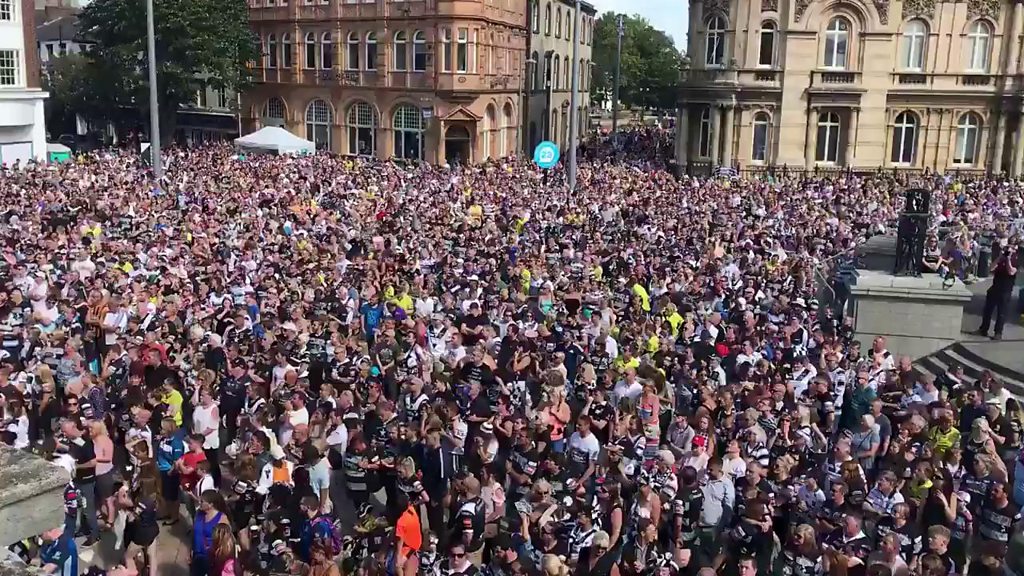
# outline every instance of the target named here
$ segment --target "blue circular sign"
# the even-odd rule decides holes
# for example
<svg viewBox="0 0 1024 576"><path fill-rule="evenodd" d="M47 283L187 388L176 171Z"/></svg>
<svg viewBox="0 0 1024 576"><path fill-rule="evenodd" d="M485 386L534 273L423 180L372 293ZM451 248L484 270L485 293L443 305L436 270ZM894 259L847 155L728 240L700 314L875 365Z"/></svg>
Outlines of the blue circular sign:
<svg viewBox="0 0 1024 576"><path fill-rule="evenodd" d="M557 145L550 141L543 141L536 146L533 157L534 163L542 169L549 169L557 165L560 157L560 151Z"/></svg>

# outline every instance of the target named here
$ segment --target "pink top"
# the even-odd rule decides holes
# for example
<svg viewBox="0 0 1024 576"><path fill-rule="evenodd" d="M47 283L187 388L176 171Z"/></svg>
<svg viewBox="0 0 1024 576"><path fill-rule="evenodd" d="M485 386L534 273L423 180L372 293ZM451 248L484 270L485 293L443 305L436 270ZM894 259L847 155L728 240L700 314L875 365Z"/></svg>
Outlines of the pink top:
<svg viewBox="0 0 1024 576"><path fill-rule="evenodd" d="M220 576L235 576L235 563L234 559L229 559L224 565L221 571Z"/></svg>
<svg viewBox="0 0 1024 576"><path fill-rule="evenodd" d="M112 440L109 436L103 436L94 439L94 448L97 461L96 466L96 474L101 475L110 472L113 467L112 461L114 454L114 448Z"/></svg>

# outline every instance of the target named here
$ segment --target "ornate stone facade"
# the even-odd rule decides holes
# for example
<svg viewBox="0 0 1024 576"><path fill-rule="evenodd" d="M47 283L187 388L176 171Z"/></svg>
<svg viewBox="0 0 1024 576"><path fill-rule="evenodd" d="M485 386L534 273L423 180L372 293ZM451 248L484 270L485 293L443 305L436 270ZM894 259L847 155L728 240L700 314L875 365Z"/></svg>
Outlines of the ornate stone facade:
<svg viewBox="0 0 1024 576"><path fill-rule="evenodd" d="M1001 79L1024 77L1024 57L1017 50L1024 38L1024 3L1013 0L905 0L899 13L890 14L892 0L762 0L762 10L751 13L737 0L716 0L714 14L728 19L723 31L708 32L706 22L713 12L692 7L688 54L697 55L686 74L678 119L677 162L738 166L838 167L992 171L1024 175L1024 111L1014 85ZM1019 29L1007 30L1009 21Z"/></svg>
<svg viewBox="0 0 1024 576"><path fill-rule="evenodd" d="M998 20L1003 6L1006 3L999 0L968 0L968 18L986 18Z"/></svg>
<svg viewBox="0 0 1024 576"><path fill-rule="evenodd" d="M921 17L929 19L933 18L934 15L936 0L904 0L903 4L902 15L903 19L906 20L916 17Z"/></svg>

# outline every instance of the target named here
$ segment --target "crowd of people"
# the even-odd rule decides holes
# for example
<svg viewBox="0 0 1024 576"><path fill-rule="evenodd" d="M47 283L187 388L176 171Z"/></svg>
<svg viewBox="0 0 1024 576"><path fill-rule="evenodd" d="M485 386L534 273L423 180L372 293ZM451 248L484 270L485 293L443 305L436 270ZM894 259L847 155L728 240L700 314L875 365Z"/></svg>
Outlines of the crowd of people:
<svg viewBox="0 0 1024 576"><path fill-rule="evenodd" d="M869 236L895 230L903 184L890 175L743 179L674 177L649 150L666 146L664 136L652 129L627 134L611 162L605 142L589 143L572 192L558 167L547 172L515 157L455 168L320 155L304 157L236 156L225 146L173 150L166 178L154 183L137 155L105 150L65 163L0 170L6 203L0 218L0 437L14 448L37 451L68 469L65 523L10 550L56 574L156 575L159 544L180 521L190 547L189 572L195 576L285 574L387 576L658 576L726 574L925 576L1023 573L1020 516L1024 495L1024 416L1019 403L990 374L973 382L956 369L935 379L922 377L881 338L861 343L841 311L818 299L833 263ZM933 224L958 228L960 241L986 233L1016 245L1024 203L1024 185L992 178L968 181L932 179ZM119 558L108 566L79 560L98 546L112 546Z"/></svg>

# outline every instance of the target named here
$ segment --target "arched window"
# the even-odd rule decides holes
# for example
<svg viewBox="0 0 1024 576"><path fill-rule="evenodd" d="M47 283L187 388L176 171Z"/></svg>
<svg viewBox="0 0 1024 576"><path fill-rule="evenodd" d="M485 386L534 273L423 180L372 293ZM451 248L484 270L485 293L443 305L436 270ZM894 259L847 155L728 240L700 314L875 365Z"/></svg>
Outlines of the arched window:
<svg viewBox="0 0 1024 576"><path fill-rule="evenodd" d="M551 120L549 128L549 133L546 139L558 144L558 133L559 135L558 126L559 126L558 121L559 115L558 110L552 110L551 115Z"/></svg>
<svg viewBox="0 0 1024 576"><path fill-rule="evenodd" d="M375 32L367 32L365 43L366 53L366 58L365 62L366 66L366 70L376 70L377 66L376 62L377 58L377 37Z"/></svg>
<svg viewBox="0 0 1024 576"><path fill-rule="evenodd" d="M405 71L407 68L408 50L407 46L408 42L408 37L406 31L397 31L394 36L393 47L393 69L396 71Z"/></svg>
<svg viewBox="0 0 1024 576"><path fill-rule="evenodd" d="M353 104L350 108L348 114L349 145L348 152L354 154L372 156L376 154L376 129L379 123L375 108L368 103L360 101Z"/></svg>
<svg viewBox="0 0 1024 576"><path fill-rule="evenodd" d="M770 21L766 21L762 23L759 35L759 46L758 65L762 67L773 67L775 63L775 44L777 31L775 23Z"/></svg>
<svg viewBox="0 0 1024 576"><path fill-rule="evenodd" d="M701 113L699 124L698 157L709 158L711 155L711 137L712 133L711 108L706 106Z"/></svg>
<svg viewBox="0 0 1024 576"><path fill-rule="evenodd" d="M483 142L482 159L487 160L493 156L492 143L492 132L494 131L496 123L496 112L493 104L489 104L486 109L483 124Z"/></svg>
<svg viewBox="0 0 1024 576"><path fill-rule="evenodd" d="M835 17L830 21L825 33L825 42L824 65L827 68L840 69L845 69L847 65L849 40L850 25L846 19L839 17Z"/></svg>
<svg viewBox="0 0 1024 576"><path fill-rule="evenodd" d="M560 84L561 74L560 75L561 60L556 54L553 58L553 76L551 80L554 90L560 90L561 88Z"/></svg>
<svg viewBox="0 0 1024 576"><path fill-rule="evenodd" d="M901 58L901 64L905 70L914 71L919 71L923 70L927 36L927 28L924 22L920 20L912 20L906 24L903 33L903 42Z"/></svg>
<svg viewBox="0 0 1024 576"><path fill-rule="evenodd" d="M326 70L333 69L333 43L332 34L329 32L324 32L321 38L321 67Z"/></svg>
<svg viewBox="0 0 1024 576"><path fill-rule="evenodd" d="M551 19L552 15L551 6L550 2L545 2L545 16L544 20L545 30L545 35L551 35Z"/></svg>
<svg viewBox="0 0 1024 576"><path fill-rule="evenodd" d="M532 18L532 30L534 34L540 34L540 9L538 0L532 0L531 4Z"/></svg>
<svg viewBox="0 0 1024 576"><path fill-rule="evenodd" d="M706 51L705 64L708 66L721 66L724 62L725 38L725 24L724 19L718 16L714 16L707 21Z"/></svg>
<svg viewBox="0 0 1024 576"><path fill-rule="evenodd" d="M953 156L953 163L963 165L975 165L977 162L977 155L980 132L982 126L980 118L977 114L968 112L962 115L958 121L955 142L955 148Z"/></svg>
<svg viewBox="0 0 1024 576"><path fill-rule="evenodd" d="M562 20L562 12L561 7L557 7L555 13L554 34L556 38L561 38Z"/></svg>
<svg viewBox="0 0 1024 576"><path fill-rule="evenodd" d="M499 137L498 156L502 158L508 155L508 142L509 134L514 132L515 124L513 106L507 101L503 108L501 127Z"/></svg>
<svg viewBox="0 0 1024 576"><path fill-rule="evenodd" d="M563 57L563 78L562 83L563 89L571 89L571 64L568 56Z"/></svg>
<svg viewBox="0 0 1024 576"><path fill-rule="evenodd" d="M826 163L837 163L839 155L839 144L841 124L839 115L834 112L826 112L819 115L817 126L817 130L816 161Z"/></svg>
<svg viewBox="0 0 1024 576"><path fill-rule="evenodd" d="M420 30L416 30L413 35L413 71L418 72L424 72L427 68L427 46L424 32Z"/></svg>
<svg viewBox="0 0 1024 576"><path fill-rule="evenodd" d="M287 33L282 36L281 45L281 63L282 68L289 69L293 68L293 57L291 35Z"/></svg>
<svg viewBox="0 0 1024 576"><path fill-rule="evenodd" d="M275 34L269 34L267 41L267 68L277 68L279 59L278 50L278 46Z"/></svg>
<svg viewBox="0 0 1024 576"><path fill-rule="evenodd" d="M263 126L272 126L283 127L285 123L285 106L283 100L276 96L268 99L263 109L262 114L261 122Z"/></svg>
<svg viewBox="0 0 1024 576"><path fill-rule="evenodd" d="M315 69L317 66L317 43L315 33L310 32L305 35L304 66L307 69Z"/></svg>
<svg viewBox="0 0 1024 576"><path fill-rule="evenodd" d="M913 164L916 146L917 128L917 120L916 116L909 112L902 112L896 118L893 128L893 133L891 159L892 163L897 164Z"/></svg>
<svg viewBox="0 0 1024 576"><path fill-rule="evenodd" d="M991 37L991 29L987 22L979 20L971 24L968 34L968 38L969 56L967 70L973 72L987 72L989 64L989 57Z"/></svg>
<svg viewBox="0 0 1024 576"><path fill-rule="evenodd" d="M394 113L392 123L394 134L394 155L399 158L414 159L422 159L423 143L423 122L421 110L413 106L405 104L398 106Z"/></svg>
<svg viewBox="0 0 1024 576"><path fill-rule="evenodd" d="M331 150L331 125L333 121L333 113L328 103L321 99L314 99L307 108L305 117L306 119L306 135L308 140L312 141L315 145L317 150Z"/></svg>
<svg viewBox="0 0 1024 576"><path fill-rule="evenodd" d="M352 31L347 34L347 49L346 70L359 70L360 66L360 57L359 36L357 32Z"/></svg>
<svg viewBox="0 0 1024 576"><path fill-rule="evenodd" d="M528 64L533 67L529 80L529 89L532 91L536 90L538 85L538 79L541 69L538 51L532 51L531 58L532 62Z"/></svg>
<svg viewBox="0 0 1024 576"><path fill-rule="evenodd" d="M564 32L563 37L568 40L573 40L572 33L573 19L574 15L571 11L567 10L566 13Z"/></svg>
<svg viewBox="0 0 1024 576"><path fill-rule="evenodd" d="M761 111L755 114L753 120L753 146L751 160L757 162L765 162L768 158L768 151L770 143L771 124L770 117L766 112Z"/></svg>

